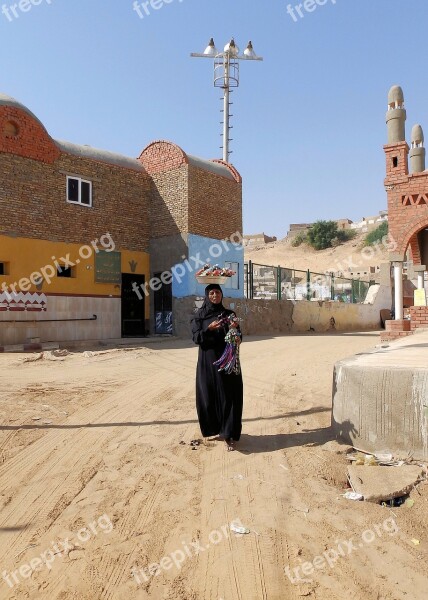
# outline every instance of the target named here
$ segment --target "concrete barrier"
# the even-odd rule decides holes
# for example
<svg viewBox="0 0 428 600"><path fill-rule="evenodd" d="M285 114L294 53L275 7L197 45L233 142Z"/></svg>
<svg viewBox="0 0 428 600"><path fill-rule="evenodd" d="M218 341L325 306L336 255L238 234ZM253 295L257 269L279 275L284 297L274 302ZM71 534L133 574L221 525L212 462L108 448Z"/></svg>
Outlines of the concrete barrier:
<svg viewBox="0 0 428 600"><path fill-rule="evenodd" d="M415 458L424 460L428 459L428 367L426 363L426 348L428 344L428 332L418 331L413 337L394 342L387 346L340 361L335 365L333 381L333 402L332 425L337 437L366 452L388 452L404 457L411 455Z"/></svg>

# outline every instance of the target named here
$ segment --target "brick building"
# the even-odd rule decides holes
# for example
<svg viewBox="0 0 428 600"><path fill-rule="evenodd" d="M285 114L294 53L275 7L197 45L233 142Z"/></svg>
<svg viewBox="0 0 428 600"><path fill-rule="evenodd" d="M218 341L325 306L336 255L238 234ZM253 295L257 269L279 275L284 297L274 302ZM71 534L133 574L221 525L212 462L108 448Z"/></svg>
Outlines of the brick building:
<svg viewBox="0 0 428 600"><path fill-rule="evenodd" d="M0 224L0 347L36 340L46 341L116 338L174 331L174 298L200 295L203 290L194 279L195 255L204 261L233 263L238 274L229 284L228 296L237 297L243 296L243 249L238 239L242 230L242 189L240 176L232 166L220 161L207 161L188 155L176 145L166 142L153 142L136 159L105 151L54 140L34 114L14 99L0 94L0 203L2 218ZM147 286L160 273L166 275L156 285Z"/></svg>
<svg viewBox="0 0 428 600"><path fill-rule="evenodd" d="M249 247L261 246L277 241L277 236L268 236L263 232L261 233L244 235L244 246Z"/></svg>
<svg viewBox="0 0 428 600"><path fill-rule="evenodd" d="M201 266L200 261L229 266L237 273L224 287L225 295L236 298L243 297L244 281L244 255L242 241L242 179L234 167L220 160L207 161L187 154L175 144L164 141L155 141L147 146L140 155L139 160L151 178L150 203L150 216L151 228L149 249L152 277L159 277L161 273L172 269L174 275L170 286L165 285L154 294L152 310L156 334L169 331L171 311L178 325L178 318L184 319L184 325L179 330L174 326L176 333L185 334L189 314L181 301L178 306L175 300L203 296L204 286L196 282L194 271Z"/></svg>
<svg viewBox="0 0 428 600"><path fill-rule="evenodd" d="M395 250L390 256L394 271L395 322L386 322L394 332L405 332L421 326L428 327L428 310L426 306L411 307L409 312L411 320L403 320L403 263L407 263L409 277L417 277L421 296L426 298L425 289L425 274L428 261L428 173L425 169L425 153L423 132L421 125L416 125L412 128L410 149L405 138L405 130L406 112L403 91L399 86L393 86L389 92L386 119L388 131L388 143L384 147L386 159L386 170L385 187L388 198L388 210L389 232L396 246Z"/></svg>

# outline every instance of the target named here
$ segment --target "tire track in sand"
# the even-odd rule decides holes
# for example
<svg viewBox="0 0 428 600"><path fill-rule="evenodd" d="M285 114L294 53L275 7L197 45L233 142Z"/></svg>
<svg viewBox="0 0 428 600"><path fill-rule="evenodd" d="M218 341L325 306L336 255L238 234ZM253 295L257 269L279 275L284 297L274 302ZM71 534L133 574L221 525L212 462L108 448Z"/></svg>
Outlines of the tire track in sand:
<svg viewBox="0 0 428 600"><path fill-rule="evenodd" d="M81 481L81 474L86 468L91 471L99 466L103 444L110 442L117 428L88 427L84 425L75 429L53 428L38 441L1 466L0 471L0 488L7 498L13 491L13 497L1 511L0 528L24 527L19 533L2 531L2 542L0 550L0 560L4 562L11 553L33 542L35 535L39 536L50 527L52 520L47 517L54 509L66 489L69 503L78 495L88 481ZM64 425L113 423L124 420L124 405L129 415L135 415L141 407L141 394L135 395L137 384L132 384L120 392L109 395L100 405L87 408L74 414ZM158 385L156 397L146 397L155 404L147 417L154 419L159 409L159 401L165 393L167 386L160 390ZM53 488L46 484L56 481ZM34 479L38 480L39 484L31 485ZM42 481L47 482L42 488Z"/></svg>
<svg viewBox="0 0 428 600"><path fill-rule="evenodd" d="M63 512L73 501L78 499L87 482L80 479L83 470L91 469L91 481L94 477L92 465L99 467L99 456L105 447L124 435L121 426L110 428L87 428L83 427L76 429L52 429L33 447L31 453L23 451L0 470L0 485L11 492L13 474L17 472L21 475L13 484L14 497L2 511L1 522L5 525L10 523L39 521L41 526L35 531L27 526L23 531L10 533L7 545L1 545L5 552L0 551L0 558L4 559L16 549L26 547L31 541L47 532L58 517L58 511ZM168 394L169 388L165 385L159 386L159 375L155 374L150 379L146 379L147 387L153 389L156 382L156 396L149 392L143 398L150 409L143 408L141 394L137 400L131 399L138 384L132 384L120 393L113 394L104 399L100 406L77 411L66 424L79 423L113 423L119 420L126 421L124 410L135 420L135 415L144 411L144 422L160 420L166 405L174 400L174 394ZM155 482L143 507L136 502L134 510L129 512L118 529L118 534L123 536L125 529L145 529L155 506L162 504L162 496L166 483L172 483L171 473L183 474L188 478L192 474L190 468L169 468L168 475L158 476L163 482ZM113 598L121 581L129 579L129 572L137 546L131 543L132 552L128 553L129 559L117 561L108 558L107 554L102 556L97 568L88 567L87 571L98 577L102 583L103 595L90 597ZM50 574L43 586L44 592L62 589L67 580L67 566L64 562L61 574L55 578ZM143 473L150 472L150 456L138 466ZM57 480L57 485L45 492L39 488L44 481L52 482ZM169 465L178 459L172 452L165 451L164 457ZM62 443L61 453L57 451L58 437ZM35 463L44 465L42 469L35 468ZM49 540L54 532L49 530ZM198 474L197 470L193 475L196 480ZM25 554L18 561L25 561ZM62 491L67 488L66 498ZM42 539L39 546L44 548ZM55 517L49 520L49 514ZM48 540L45 545L49 547Z"/></svg>

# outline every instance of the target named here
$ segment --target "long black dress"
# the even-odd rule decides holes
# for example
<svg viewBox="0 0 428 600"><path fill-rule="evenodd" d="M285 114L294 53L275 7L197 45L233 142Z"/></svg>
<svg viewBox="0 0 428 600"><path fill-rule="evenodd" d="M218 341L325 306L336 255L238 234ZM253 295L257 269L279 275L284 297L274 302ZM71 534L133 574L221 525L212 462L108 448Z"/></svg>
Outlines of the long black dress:
<svg viewBox="0 0 428 600"><path fill-rule="evenodd" d="M227 325L218 330L208 331L208 325L218 318L220 313L227 314L236 314L232 311L226 309L221 305L214 305L206 298L203 306L192 320L192 335L194 343L199 345L199 351L196 378L196 406L201 432L204 437L219 435L227 439L239 440L241 436L243 403L243 383L241 374L227 374L218 371L218 367L212 364L221 357L226 345L224 339L228 329Z"/></svg>

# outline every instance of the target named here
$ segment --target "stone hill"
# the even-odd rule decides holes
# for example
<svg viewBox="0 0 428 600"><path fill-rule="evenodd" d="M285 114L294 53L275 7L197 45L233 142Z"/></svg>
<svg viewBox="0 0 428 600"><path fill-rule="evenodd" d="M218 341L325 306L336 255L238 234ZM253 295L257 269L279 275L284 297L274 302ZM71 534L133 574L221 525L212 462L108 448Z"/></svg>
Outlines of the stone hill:
<svg viewBox="0 0 428 600"><path fill-rule="evenodd" d="M279 266L321 273L328 271L333 272L338 276L359 278L367 280L374 279L380 268L380 264L388 261L388 249L385 244L380 243L371 247L364 246L365 233L358 233L355 238L336 247L318 251L305 244L293 248L288 237L277 241L245 247L245 260L260 264Z"/></svg>

